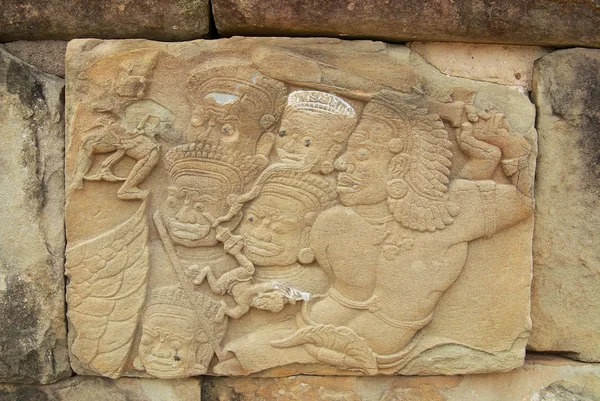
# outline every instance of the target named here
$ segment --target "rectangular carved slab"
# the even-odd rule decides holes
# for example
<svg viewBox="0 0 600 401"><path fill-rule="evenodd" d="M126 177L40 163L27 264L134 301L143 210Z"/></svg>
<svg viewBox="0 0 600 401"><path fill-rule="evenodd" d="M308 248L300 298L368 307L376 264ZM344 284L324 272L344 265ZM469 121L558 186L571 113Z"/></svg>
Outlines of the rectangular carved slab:
<svg viewBox="0 0 600 401"><path fill-rule="evenodd" d="M513 87L445 76L405 47L374 42L346 42L330 39L236 39L169 44L142 41L73 40L68 48L67 255L69 339L73 368L79 373L116 377L128 375L176 378L205 374L225 375L318 373L322 374L454 374L506 370L522 365L529 327L533 185L536 150L533 107L526 96Z"/></svg>

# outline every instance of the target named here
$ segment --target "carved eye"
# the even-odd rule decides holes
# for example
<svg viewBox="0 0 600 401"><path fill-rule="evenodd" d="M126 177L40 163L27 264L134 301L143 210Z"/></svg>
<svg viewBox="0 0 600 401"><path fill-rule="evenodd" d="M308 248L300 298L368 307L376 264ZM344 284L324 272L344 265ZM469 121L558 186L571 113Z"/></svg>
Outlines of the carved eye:
<svg viewBox="0 0 600 401"><path fill-rule="evenodd" d="M254 216L249 216L248 219L249 222L253 222L254 220Z"/></svg>
<svg viewBox="0 0 600 401"><path fill-rule="evenodd" d="M311 139L309 138L305 138L304 141L304 145L305 147L309 147L311 143Z"/></svg>
<svg viewBox="0 0 600 401"><path fill-rule="evenodd" d="M195 203L194 206L194 210L197 212L203 212L204 210L204 205L200 203Z"/></svg>
<svg viewBox="0 0 600 401"><path fill-rule="evenodd" d="M232 135L234 131L234 127L230 124L224 124L221 130L223 135L227 136Z"/></svg>
<svg viewBox="0 0 600 401"><path fill-rule="evenodd" d="M356 159L359 160L366 160L369 156L369 152L368 150L364 148L359 148L355 153Z"/></svg>
<svg viewBox="0 0 600 401"><path fill-rule="evenodd" d="M286 132L287 134L286 130L282 130L279 132L279 136L282 137L286 136Z"/></svg>
<svg viewBox="0 0 600 401"><path fill-rule="evenodd" d="M276 233L282 232L281 231L283 227L282 224L278 223L274 223L270 225L271 230Z"/></svg>

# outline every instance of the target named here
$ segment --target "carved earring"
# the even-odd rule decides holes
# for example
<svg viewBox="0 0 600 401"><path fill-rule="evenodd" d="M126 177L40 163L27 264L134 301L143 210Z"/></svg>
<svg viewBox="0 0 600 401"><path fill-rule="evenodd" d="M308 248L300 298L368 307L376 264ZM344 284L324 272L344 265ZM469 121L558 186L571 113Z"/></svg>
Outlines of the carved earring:
<svg viewBox="0 0 600 401"><path fill-rule="evenodd" d="M334 171L334 167L333 163L329 162L330 161L326 161L321 164L321 170L320 168L321 173L325 175L330 173Z"/></svg>
<svg viewBox="0 0 600 401"><path fill-rule="evenodd" d="M408 192L409 188L407 182L402 179L393 179L387 182L387 191L389 196L394 199L399 199L404 197Z"/></svg>
<svg viewBox="0 0 600 401"><path fill-rule="evenodd" d="M299 251L298 260L301 264L308 264L312 263L315 259L314 251L310 248L303 248Z"/></svg>
<svg viewBox="0 0 600 401"><path fill-rule="evenodd" d="M145 368L141 361L140 357L138 356L137 356L134 358L133 365L136 370L142 371L145 371Z"/></svg>

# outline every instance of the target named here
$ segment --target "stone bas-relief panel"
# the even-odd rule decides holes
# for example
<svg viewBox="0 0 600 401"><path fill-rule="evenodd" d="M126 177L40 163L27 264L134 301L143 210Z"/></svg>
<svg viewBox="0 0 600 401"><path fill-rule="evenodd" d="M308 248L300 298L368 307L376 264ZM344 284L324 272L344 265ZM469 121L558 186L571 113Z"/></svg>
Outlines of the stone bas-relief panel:
<svg viewBox="0 0 600 401"><path fill-rule="evenodd" d="M166 379L201 375L285 375L303 373L347 375L471 373L506 370L522 365L529 328L533 186L536 150L534 110L527 97L514 88L444 76L407 47L373 42L346 42L329 39L236 39L169 44L144 41L73 40L67 51L67 256L69 340L72 366L77 373L109 376L148 376Z"/></svg>

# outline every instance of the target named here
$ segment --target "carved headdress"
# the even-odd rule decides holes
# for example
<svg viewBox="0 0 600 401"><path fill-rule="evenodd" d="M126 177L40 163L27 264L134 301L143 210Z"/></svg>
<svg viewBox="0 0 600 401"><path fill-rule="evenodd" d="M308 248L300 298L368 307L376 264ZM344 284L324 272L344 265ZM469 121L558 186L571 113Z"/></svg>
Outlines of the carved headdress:
<svg viewBox="0 0 600 401"><path fill-rule="evenodd" d="M283 170L267 178L260 191L261 194L268 193L282 194L298 200L309 209L313 213L312 218L315 218L318 213L327 209L335 205L337 196L335 188L329 181L320 175L300 173L296 172Z"/></svg>
<svg viewBox="0 0 600 401"><path fill-rule="evenodd" d="M162 288L154 289L151 294L148 304L144 313L144 319L148 319L154 315L167 315L181 318L190 322L193 323L194 329L196 331L201 329L198 323L194 308L182 289L174 287L164 287Z"/></svg>
<svg viewBox="0 0 600 401"><path fill-rule="evenodd" d="M378 136L380 131L371 130L371 138L364 138L375 145L386 146L394 155L390 161L388 171L391 178L388 184L388 206L395 220L407 228L420 231L434 231L442 229L453 222L459 211L458 206L448 201L448 187L452 153L450 149L451 143L440 117L421 107L422 101L420 97L406 95L390 91L380 91L365 107L362 114L362 119L374 120L391 128L392 136Z"/></svg>
<svg viewBox="0 0 600 401"><path fill-rule="evenodd" d="M255 178L258 172L250 162L241 158L237 153L225 150L221 145L217 145L211 142L203 141L197 141L173 147L167 152L164 159L165 167L171 180L175 179L181 175L204 175L213 177L224 183L226 183L229 189L229 193L240 194L248 183Z"/></svg>
<svg viewBox="0 0 600 401"><path fill-rule="evenodd" d="M292 110L299 110L320 112L335 115L345 116L351 118L355 118L356 114L353 107L347 102L338 96L325 92L300 90L291 93L288 97L287 107Z"/></svg>
<svg viewBox="0 0 600 401"><path fill-rule="evenodd" d="M261 112L260 125L265 131L272 127L279 119L283 111L287 97L287 88L283 83L262 75L261 73L245 65L241 65L241 61L228 59L216 62L212 61L204 63L193 72L188 81L186 89L187 101L193 105L198 105L206 99L211 98L223 103L233 102L243 98L251 102L256 109Z"/></svg>

